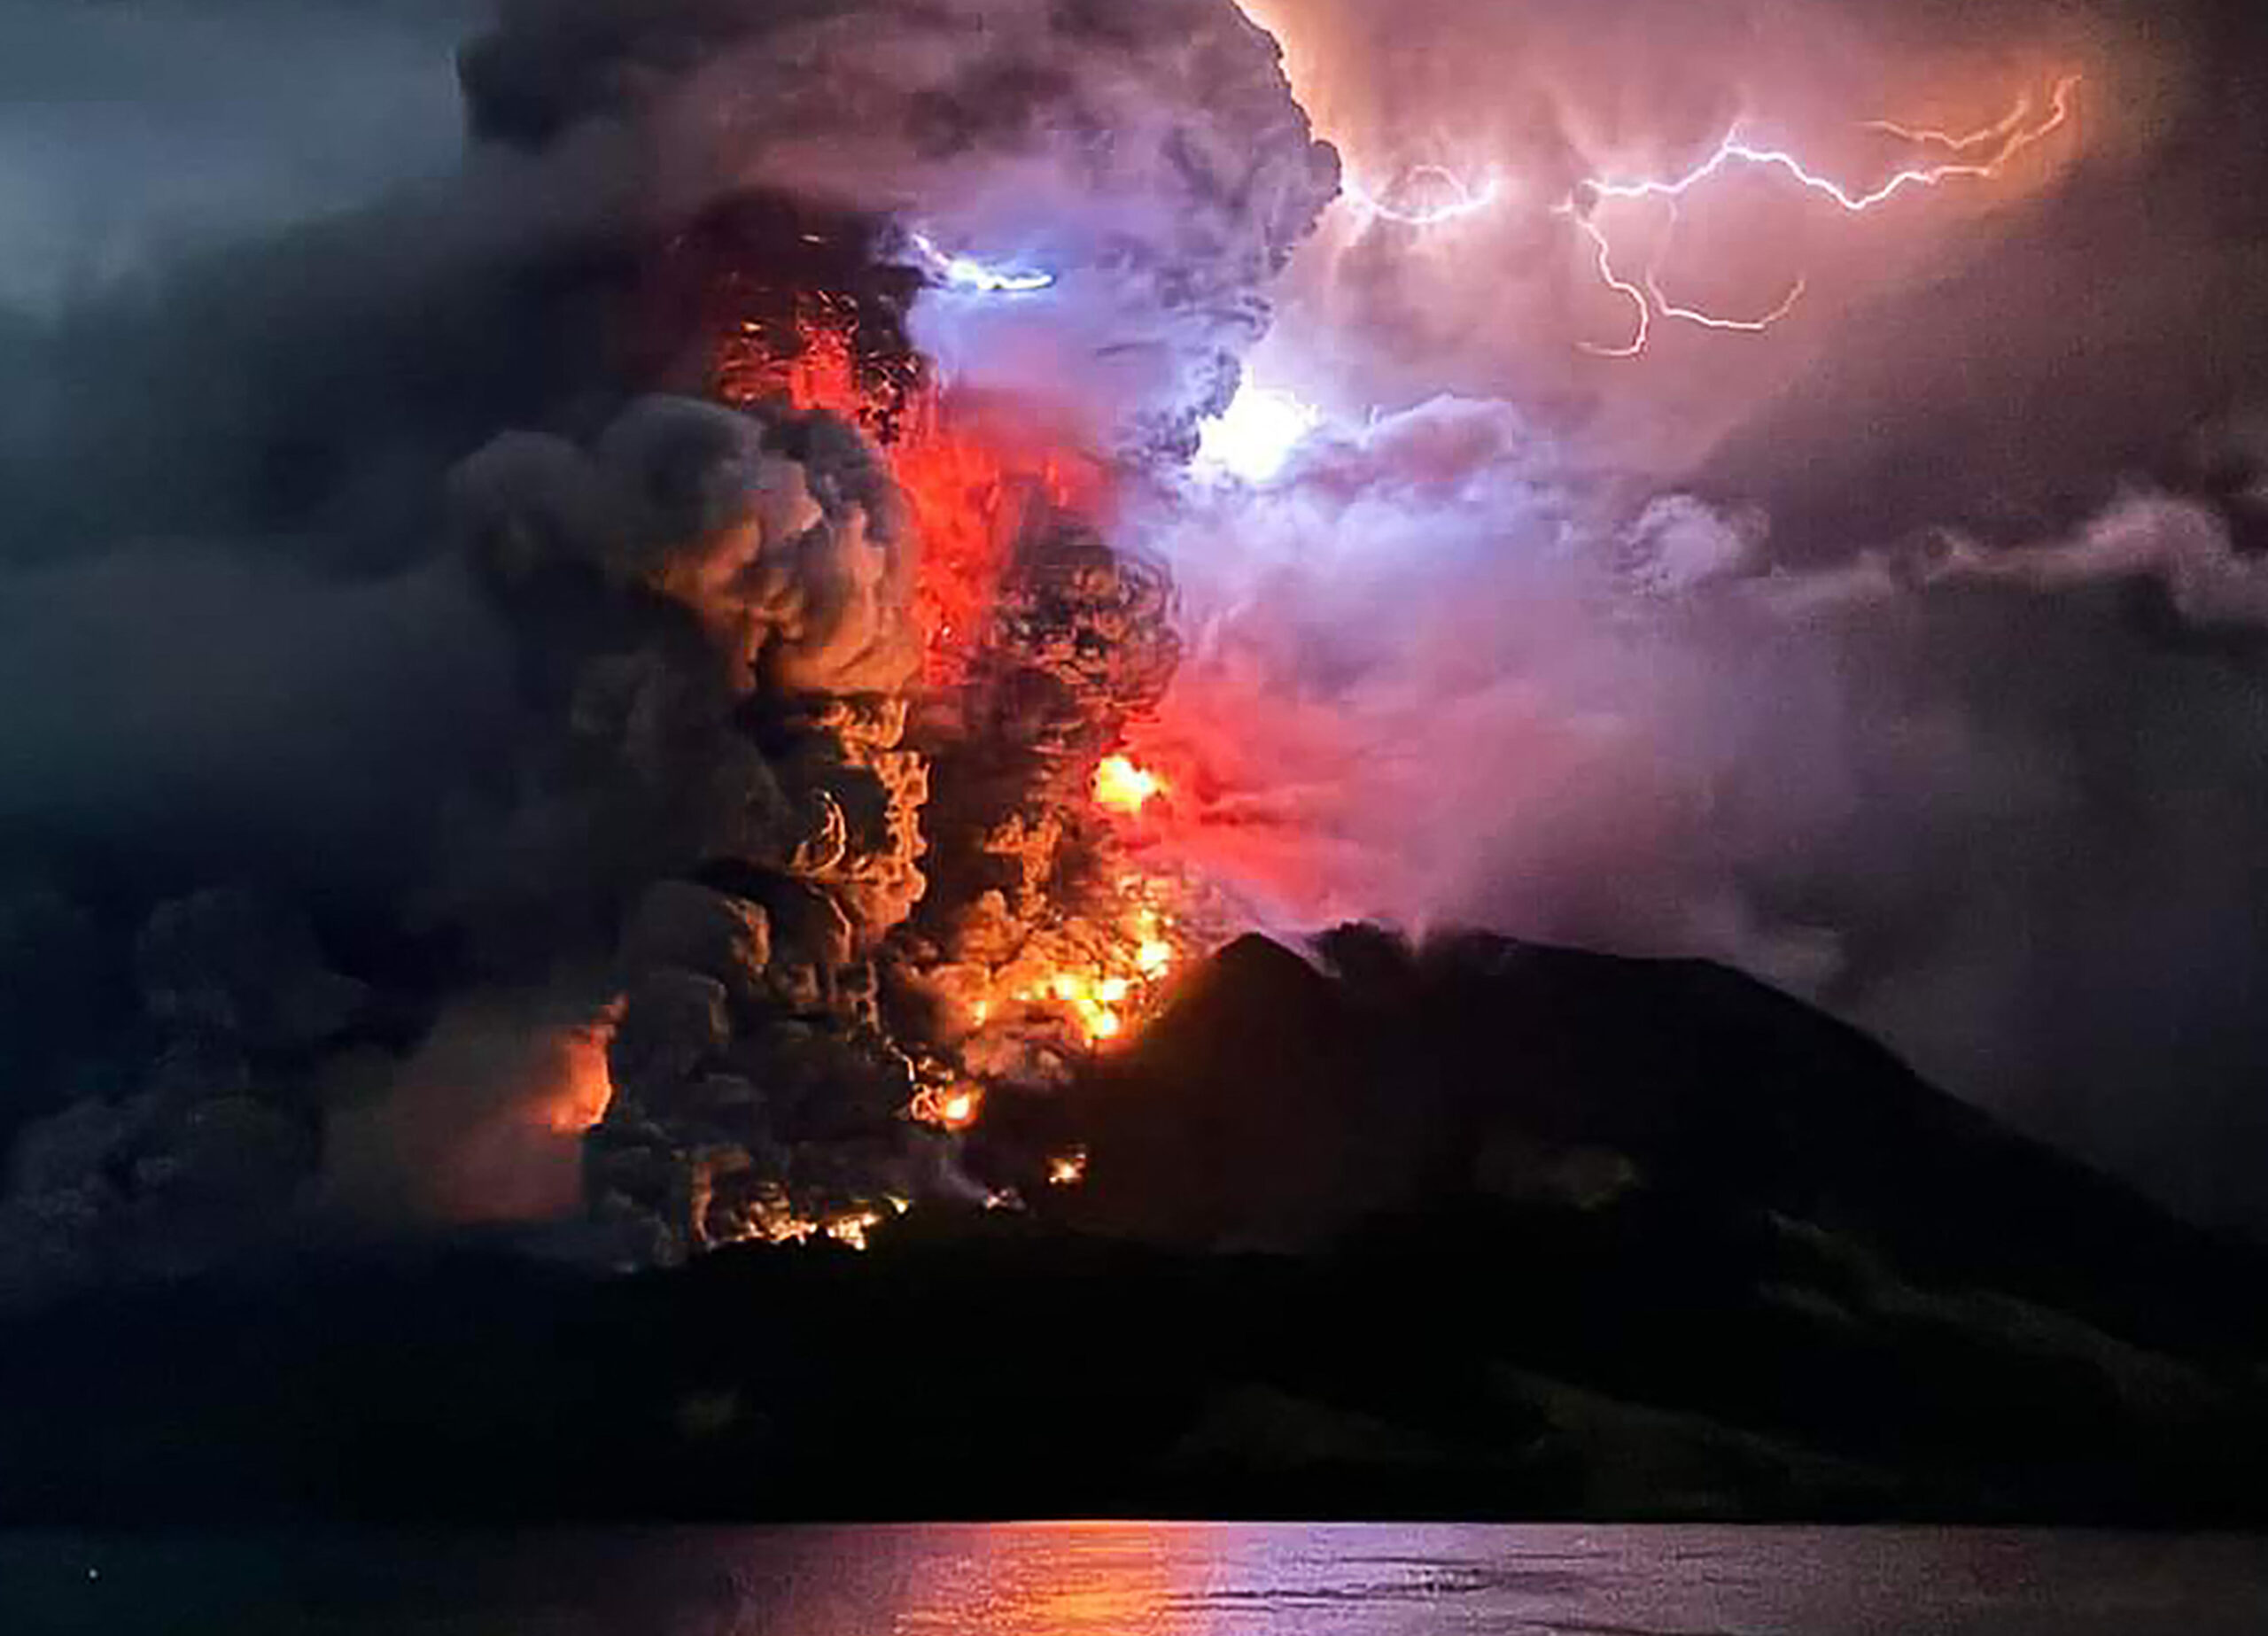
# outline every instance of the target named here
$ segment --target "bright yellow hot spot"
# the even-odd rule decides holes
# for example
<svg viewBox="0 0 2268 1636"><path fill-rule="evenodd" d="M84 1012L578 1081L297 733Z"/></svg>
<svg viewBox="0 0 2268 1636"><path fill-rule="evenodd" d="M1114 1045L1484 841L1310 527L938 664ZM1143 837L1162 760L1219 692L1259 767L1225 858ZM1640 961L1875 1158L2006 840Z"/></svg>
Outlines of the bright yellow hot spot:
<svg viewBox="0 0 2268 1636"><path fill-rule="evenodd" d="M976 1085L941 1086L931 1085L922 1088L915 1097L908 1111L913 1120L949 1131L963 1131L975 1124L983 1111L983 1089Z"/></svg>
<svg viewBox="0 0 2268 1636"><path fill-rule="evenodd" d="M836 1216L827 1223L824 1229L827 1237L851 1249L863 1252L869 1248L868 1232L882 1224L882 1217L869 1210Z"/></svg>
<svg viewBox="0 0 2268 1636"><path fill-rule="evenodd" d="M1122 754L1106 757L1097 767L1093 783L1093 797L1102 806L1130 815L1139 815L1148 802L1167 791L1165 780Z"/></svg>

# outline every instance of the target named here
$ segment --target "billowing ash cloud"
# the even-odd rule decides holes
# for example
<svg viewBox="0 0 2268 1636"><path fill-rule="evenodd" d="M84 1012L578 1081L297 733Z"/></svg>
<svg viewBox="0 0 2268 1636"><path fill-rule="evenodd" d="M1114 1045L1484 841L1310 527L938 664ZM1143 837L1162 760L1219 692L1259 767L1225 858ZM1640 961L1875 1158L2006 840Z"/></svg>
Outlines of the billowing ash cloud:
<svg viewBox="0 0 2268 1636"><path fill-rule="evenodd" d="M1628 3L1557 12L1442 2L1383 12L1332 0L1252 0L1287 42L1291 75L1360 188L1408 215L1472 190L1496 181L1488 209L1424 229L1343 205L1289 274L1256 372L1333 412L1271 482L1199 492L1154 522L1190 609L1192 655L1148 748L1177 770L1180 839L1286 926L1355 911L1729 958L1881 1030L1932 1075L2200 1211L2257 1222L2249 1180L2267 1148L2249 1093L2268 1060L2249 1023L2268 965L2256 884L2264 864L2261 590L2262 167L2229 124L2268 63L2258 19L2218 8L1673 6ZM1592 247L1554 210L1586 175L1674 174L1706 154L1732 122L1843 177L1875 176L1888 159L1869 117L1961 129L1989 122L2062 74L2084 74L2069 129L1996 178L1856 218L1761 178L1736 178L1686 202L1666 269L1674 295L1727 312L1761 311L1800 273L1805 299L1763 337L1659 322L1643 358L1586 355L1581 343L1624 339L1630 312L1598 283ZM1631 211L1616 231L1641 263L1661 225Z"/></svg>
<svg viewBox="0 0 2268 1636"><path fill-rule="evenodd" d="M625 1099L653 1144L649 1171L679 1159L665 1093L741 1047L777 1051L777 1029L841 1032L839 1081L857 1083L883 1129L905 1095L855 965L920 898L921 764L897 748L919 650L906 607L915 542L902 500L872 446L837 421L649 398L631 402L587 449L548 435L507 432L460 466L433 561L361 584L296 581L226 556L109 556L14 576L30 600L10 660L25 669L0 733L25 781L8 791L12 864L49 864L5 898L5 958L27 979L57 960L99 996L106 923L122 938L113 1016L75 1020L78 1037L44 1041L51 1019L13 1015L11 1043L35 1087L91 1092L22 1133L1 1214L13 1286L94 1270L160 1271L260 1239L290 1209L379 1225L558 1218L583 1201L582 1135ZM770 1127L758 1103L741 1125L710 1128L705 1150ZM668 1179L621 1209L668 1213ZM460 658L420 655L410 639L459 647Z"/></svg>
<svg viewBox="0 0 2268 1636"><path fill-rule="evenodd" d="M1505 406L1442 400L1342 439L1315 439L1268 488L1201 494L1158 533L1178 567L1193 634L1175 691L1139 748L1176 779L1175 843L1285 927L1369 913L1418 925L1480 922L1542 939L1727 959L1875 1027L1942 1079L2188 1202L2241 1215L2252 1157L2241 1097L2259 1062L2244 1019L2268 958L2268 924L2247 885L2261 865L2254 818L2268 797L2256 562L2231 545L2245 513L2136 491L2065 539L1997 547L1935 539L1809 569L1775 562L1767 518L1671 494L1635 507L1581 479Z"/></svg>
<svg viewBox="0 0 2268 1636"><path fill-rule="evenodd" d="M517 1016L508 1008L470 1003L445 1013L381 1096L347 1105L329 1122L324 1180L328 1204L373 1222L455 1223L539 1221L572 1217L585 1207L582 1136L608 1113L613 1091L607 1058L614 1021L610 1015L566 1020Z"/></svg>
<svg viewBox="0 0 2268 1636"><path fill-rule="evenodd" d="M462 61L473 145L461 172L322 212L286 187L260 215L323 217L131 280L23 274L50 314L0 321L0 1066L8 1074L0 1284L195 1264L307 1220L451 1221L558 1209L570 1165L633 1252L664 1254L931 1177L937 1156L907 1139L874 957L937 866L918 824L932 769L907 740L914 534L874 450L830 419L695 403L715 361L678 260L718 244L792 281L796 256L896 291L907 329L963 390L1142 465L1147 487L1115 533L1174 569L1188 659L1143 745L1176 776L1172 839L1279 925L1359 911L1729 958L1883 1028L1928 1070L2202 1209L2256 1216L2263 777L2260 629L2263 169L2231 118L2265 60L2252 9L1751 4L1251 1L1285 36L1312 129L1268 41L1225 0L528 0L505 6ZM1761 338L1665 325L1642 360L1586 354L1629 322L1560 205L1581 177L1690 164L1736 117L1862 174L1884 155L1860 120L1983 123L2066 71L2085 74L2073 131L1995 182L1852 222L1744 182L1687 211L1666 272L1680 296L1744 311L1805 275L1804 302ZM1171 471L1275 309L1258 371L1334 412L1277 481L1242 489L1184 485ZM1500 170L1493 209L1438 231L1341 206L1294 260L1340 174L1405 206ZM1106 613L1154 627L1159 579L1130 575ZM1043 288L956 291L957 256ZM1084 583L1110 554L1075 541Z"/></svg>
<svg viewBox="0 0 2268 1636"><path fill-rule="evenodd" d="M50 312L96 288L140 281L185 252L342 209L408 177L446 173L456 159L457 122L446 66L483 9L480 0L133 0L93 6L58 6L43 0L0 3L0 144L12 157L0 179L0 308Z"/></svg>
<svg viewBox="0 0 2268 1636"><path fill-rule="evenodd" d="M1289 98L1271 45L1223 0L958 0L916 7L895 0L779 5L748 0L672 0L648 5L521 0L465 56L465 76L476 132L506 144L546 148L606 136L622 126L645 183L663 200L697 201L754 187L901 223L940 256L963 255L1052 281L1023 301L972 300L949 288L923 311L916 336L964 385L1033 392L1087 417L1089 436L1139 451L1186 449L1198 418L1225 405L1239 355L1265 332L1269 310L1261 294L1336 188L1336 159Z"/></svg>
<svg viewBox="0 0 2268 1636"><path fill-rule="evenodd" d="M243 210L210 209L177 236L127 193L113 201L134 222L83 253L5 266L0 334L0 1297L90 1275L165 1274L292 1237L559 1217L589 1203L618 1256L650 1258L749 1233L783 1233L940 1182L942 1144L906 1121L910 1064L882 1030L878 952L926 894L929 757L909 741L920 534L882 454L845 423L768 400L740 411L698 400L718 367L713 286L872 297L880 330L912 319L967 393L1046 396L1054 441L1171 454L1234 386L1236 357L1266 326L1264 287L1331 196L1336 168L1288 94L1272 45L1223 0L1152 5L553 2L504 6L461 59L470 151L445 173L430 128L392 160L359 150L331 190L245 165ZM291 92L228 112L276 40L266 0L190 18L151 0L111 19L142 50L194 36L213 73L163 93L90 50L85 19L43 34L20 7L0 20L43 48L57 88L106 86L234 129L292 128ZM358 24L311 12L280 37L317 84L383 35L411 57L452 30L450 0L398 0ZM955 296L953 256L1045 268L1048 287L990 307ZM76 147L35 176L44 199L108 157Z"/></svg>

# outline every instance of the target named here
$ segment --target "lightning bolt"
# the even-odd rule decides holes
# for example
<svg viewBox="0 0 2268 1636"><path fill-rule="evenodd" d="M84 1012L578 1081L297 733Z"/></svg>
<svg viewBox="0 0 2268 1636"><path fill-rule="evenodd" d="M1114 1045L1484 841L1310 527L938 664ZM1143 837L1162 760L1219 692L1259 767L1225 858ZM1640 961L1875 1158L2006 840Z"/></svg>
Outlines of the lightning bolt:
<svg viewBox="0 0 2268 1636"><path fill-rule="evenodd" d="M933 275L948 287L982 294L1029 294L1052 288L1057 281L1053 273L996 267L966 255L945 252L926 234L918 231L908 234L908 241Z"/></svg>
<svg viewBox="0 0 2268 1636"><path fill-rule="evenodd" d="M1888 120L1866 120L1861 128L1885 133L1918 146L1938 146L1959 154L1993 139L2008 137L2030 118L2033 104L2027 93L2000 121L1960 137L1935 128L1908 127ZM2081 76L2072 75L2066 84L2075 88Z"/></svg>
<svg viewBox="0 0 2268 1636"><path fill-rule="evenodd" d="M1920 146L1940 148L1953 156L1941 163L1903 167L1869 190L1859 192L1814 171L1787 150L1760 147L1742 139L1738 124L1695 167L1674 178L1585 179L1554 212L1574 221L1596 252L1597 275L1606 288L1632 304L1638 319L1632 340L1620 347L1583 343L1583 350L1608 358L1634 358L1646 350L1655 317L1675 320L1710 329L1760 332L1787 315L1805 292L1801 278L1778 306L1758 319L1726 318L1669 301L1658 278L1669 235L1638 283L1616 273L1611 241L1594 218L1597 205L1606 201L1660 199L1670 209L1669 232L1675 230L1677 202L1713 177L1738 166L1779 170L1806 190L1826 197L1847 213L1865 213L1912 188L1933 188L1951 181L1996 178L2018 156L2066 125L2072 116L2072 96L2084 76L2072 73L2055 81L2046 117L2035 120L2029 97L1992 125L1961 135L1876 120L1863 125ZM1990 144L1990 153L1973 159L1967 156Z"/></svg>
<svg viewBox="0 0 2268 1636"><path fill-rule="evenodd" d="M1668 229L1638 283L1619 276L1614 268L1611 242L1594 221L1579 211L1571 198L1554 211L1572 220L1596 249L1597 272L1604 286L1631 302L1636 322L1631 341L1618 347L1580 341L1580 349L1604 358L1619 359L1636 357L1646 350L1656 314L1711 330L1761 334L1791 312L1806 292L1808 282L1799 275L1778 305L1755 319L1726 317L1675 303L1665 292L1659 280L1659 267L1667 256L1671 238L1680 219L1673 201Z"/></svg>
<svg viewBox="0 0 2268 1636"><path fill-rule="evenodd" d="M1635 316L1635 330L1628 345L1618 348L1586 342L1577 344L1585 351L1606 358L1634 358L1643 353L1649 342L1654 312L1644 288L1619 277L1614 270L1611 242L1590 217L1579 213L1571 199L1557 207L1554 213L1568 216L1596 249L1597 275L1607 288L1631 302Z"/></svg>
<svg viewBox="0 0 2268 1636"><path fill-rule="evenodd" d="M1404 174L1403 186L1422 178L1434 178L1446 185L1451 196L1439 204L1415 211L1392 205L1365 190L1359 181L1350 176L1344 182L1344 191L1350 203L1369 216L1413 228L1429 228L1474 215L1492 207L1501 192L1498 180L1491 175L1476 190L1456 174L1442 167L1431 164L1418 166Z"/></svg>

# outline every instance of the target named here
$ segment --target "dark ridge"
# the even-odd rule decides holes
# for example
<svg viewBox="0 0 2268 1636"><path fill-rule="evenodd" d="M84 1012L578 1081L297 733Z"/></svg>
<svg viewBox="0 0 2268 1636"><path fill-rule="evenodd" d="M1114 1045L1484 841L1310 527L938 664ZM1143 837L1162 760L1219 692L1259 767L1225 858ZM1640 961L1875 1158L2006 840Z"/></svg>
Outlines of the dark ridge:
<svg viewBox="0 0 2268 1636"><path fill-rule="evenodd" d="M606 1277L557 1259L595 1244L492 1243L377 1257L331 1247L224 1279L82 1296L0 1325L0 1519L989 1517L1062 1515L2017 1520L2175 1525L2268 1524L2255 1474L2268 1446L2258 1262L1939 1094L1865 1037L1732 972L1463 937L1420 949L1359 929L1322 940L1322 965L1250 938L1192 973L1176 1004L1061 1108L1091 1149L1086 1188L1038 1191L1026 1213L923 1206L858 1255L836 1246L725 1251L673 1272Z"/></svg>

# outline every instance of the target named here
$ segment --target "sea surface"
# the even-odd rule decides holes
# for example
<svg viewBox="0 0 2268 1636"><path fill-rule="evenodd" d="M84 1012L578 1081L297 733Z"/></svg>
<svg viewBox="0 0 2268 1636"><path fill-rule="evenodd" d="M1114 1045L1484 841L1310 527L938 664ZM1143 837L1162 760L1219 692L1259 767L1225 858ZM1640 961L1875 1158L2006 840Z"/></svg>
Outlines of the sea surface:
<svg viewBox="0 0 2268 1636"><path fill-rule="evenodd" d="M1579 1526L1091 1524L672 1530L0 1536L0 1632L114 1633L431 1632L458 1636L1392 1636L1418 1632L1579 1633L1582 1636L1953 1636L2083 1632L2096 1636L2260 1636L2268 1632L2268 1539L2021 1531Z"/></svg>

